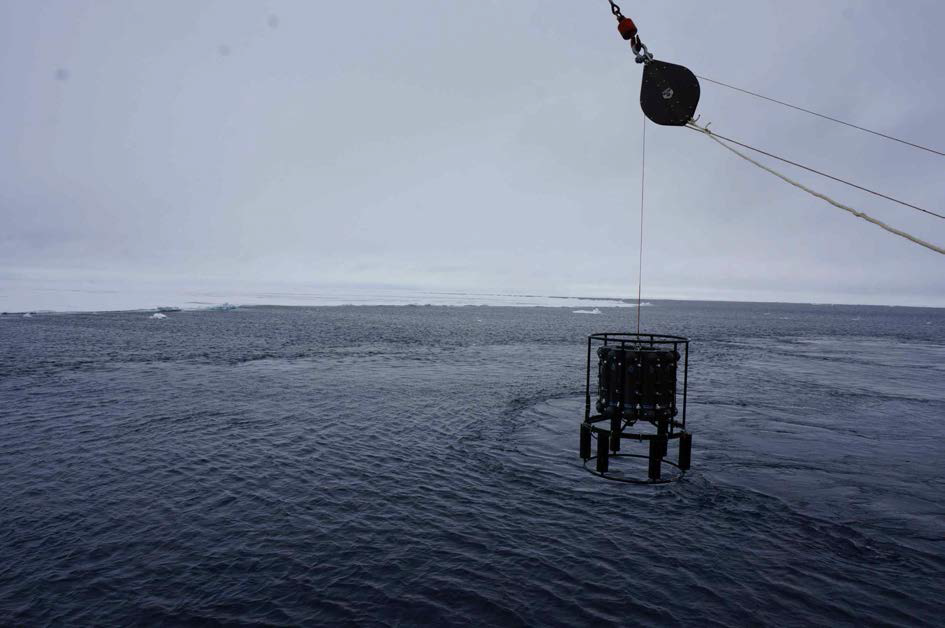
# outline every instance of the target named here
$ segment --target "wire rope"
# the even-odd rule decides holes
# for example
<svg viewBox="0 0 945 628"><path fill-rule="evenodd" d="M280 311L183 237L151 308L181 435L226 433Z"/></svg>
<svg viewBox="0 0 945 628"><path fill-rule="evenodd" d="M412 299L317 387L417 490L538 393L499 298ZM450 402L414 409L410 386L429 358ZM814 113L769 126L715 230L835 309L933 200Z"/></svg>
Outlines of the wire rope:
<svg viewBox="0 0 945 628"><path fill-rule="evenodd" d="M825 119L849 127L865 132L940 156L945 157L945 152L924 146L842 120L773 98L763 95L759 93L738 87L700 75L696 75L699 79L736 91L740 92Z"/></svg>
<svg viewBox="0 0 945 628"><path fill-rule="evenodd" d="M759 162L729 145L706 126L700 126L691 120L687 126L702 133L725 148L747 161L792 185L812 195L821 199L838 208L842 209L887 231L940 254L945 255L945 249L921 239L906 232L893 227L883 222L814 190Z"/></svg>
<svg viewBox="0 0 945 628"><path fill-rule="evenodd" d="M643 246L644 242L644 209L645 187L646 144L646 117L643 115L642 148L641 173L640 219L639 255L638 274L637 317L637 334L640 334L641 309L642 281Z"/></svg>

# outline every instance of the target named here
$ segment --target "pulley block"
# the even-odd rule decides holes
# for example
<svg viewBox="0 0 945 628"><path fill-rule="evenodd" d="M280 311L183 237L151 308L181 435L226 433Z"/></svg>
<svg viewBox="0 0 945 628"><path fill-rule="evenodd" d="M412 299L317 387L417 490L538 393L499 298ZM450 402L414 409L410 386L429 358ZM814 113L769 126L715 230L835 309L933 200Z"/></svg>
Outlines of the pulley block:
<svg viewBox="0 0 945 628"><path fill-rule="evenodd" d="M645 63L643 73L640 97L641 108L648 119L657 124L668 126L683 126L693 118L700 98L700 86L697 77L687 67L653 59Z"/></svg>

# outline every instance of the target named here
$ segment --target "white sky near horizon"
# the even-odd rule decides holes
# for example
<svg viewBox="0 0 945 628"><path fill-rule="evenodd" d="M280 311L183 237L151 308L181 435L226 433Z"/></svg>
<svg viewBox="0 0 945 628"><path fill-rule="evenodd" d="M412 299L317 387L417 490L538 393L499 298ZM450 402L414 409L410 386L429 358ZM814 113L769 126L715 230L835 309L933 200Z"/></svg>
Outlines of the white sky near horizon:
<svg viewBox="0 0 945 628"><path fill-rule="evenodd" d="M52 307L91 285L115 292L131 285L298 285L310 291L411 291L636 297L642 115L637 104L641 70L618 35L606 1L350 2L225 0L0 0L0 309ZM945 259L794 189L689 130L648 126L643 297L945 306ZM739 0L659 2L623 0L655 57L682 64L701 74L945 151L943 48L940 39L945 3L938 0ZM716 131L933 210L945 213L945 159L703 82L699 113ZM774 165L810 186L932 242L945 246L945 222L783 165Z"/></svg>

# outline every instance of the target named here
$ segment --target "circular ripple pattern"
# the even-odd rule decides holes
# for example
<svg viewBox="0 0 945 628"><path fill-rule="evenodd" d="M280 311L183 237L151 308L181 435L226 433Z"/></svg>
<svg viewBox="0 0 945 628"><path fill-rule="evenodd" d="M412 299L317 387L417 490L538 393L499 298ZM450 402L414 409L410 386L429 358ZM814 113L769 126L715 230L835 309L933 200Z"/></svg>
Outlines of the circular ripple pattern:
<svg viewBox="0 0 945 628"><path fill-rule="evenodd" d="M583 408L584 338L589 332L629 327L633 312L617 308L596 316L573 315L569 310L470 307L250 308L227 312L181 312L156 321L139 312L0 318L0 624L78 624L582 625L591 624L935 625L945 612L940 586L945 579L945 313L941 310L661 302L643 313L648 329L692 337L690 424L695 434L693 470L679 484L640 488L601 480L583 471L576 453Z"/></svg>

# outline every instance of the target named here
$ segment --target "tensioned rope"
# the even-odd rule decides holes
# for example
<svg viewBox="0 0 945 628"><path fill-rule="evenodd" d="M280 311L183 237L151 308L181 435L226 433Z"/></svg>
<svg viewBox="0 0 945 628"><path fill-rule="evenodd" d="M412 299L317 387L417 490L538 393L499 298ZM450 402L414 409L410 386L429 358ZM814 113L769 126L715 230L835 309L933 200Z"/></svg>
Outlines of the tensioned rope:
<svg viewBox="0 0 945 628"><path fill-rule="evenodd" d="M798 106L751 91L709 78L699 75L695 75L700 79L732 90L737 91L800 111L837 123L887 139L941 156L945 158L945 153L937 150L854 124L823 114Z"/></svg>
<svg viewBox="0 0 945 628"><path fill-rule="evenodd" d="M849 186L869 193L879 197L945 220L945 215L914 205L857 184L853 183L818 170L743 143L737 140L715 133L713 133L716 137L742 147L789 164Z"/></svg>
<svg viewBox="0 0 945 628"><path fill-rule="evenodd" d="M904 238L945 256L945 249L936 245L932 244L887 224L853 208L838 202L831 198L810 188L759 162L729 145L713 132L708 129L708 125L701 126L690 120L687 126L704 134L725 148L747 161L792 185L802 190L858 217L872 223L889 232Z"/></svg>
<svg viewBox="0 0 945 628"><path fill-rule="evenodd" d="M641 169L641 185L640 208L640 227L639 250L638 281L637 318L637 334L640 333L641 303L642 285L643 238L644 216L645 167L646 149L646 117L643 116L642 154Z"/></svg>

